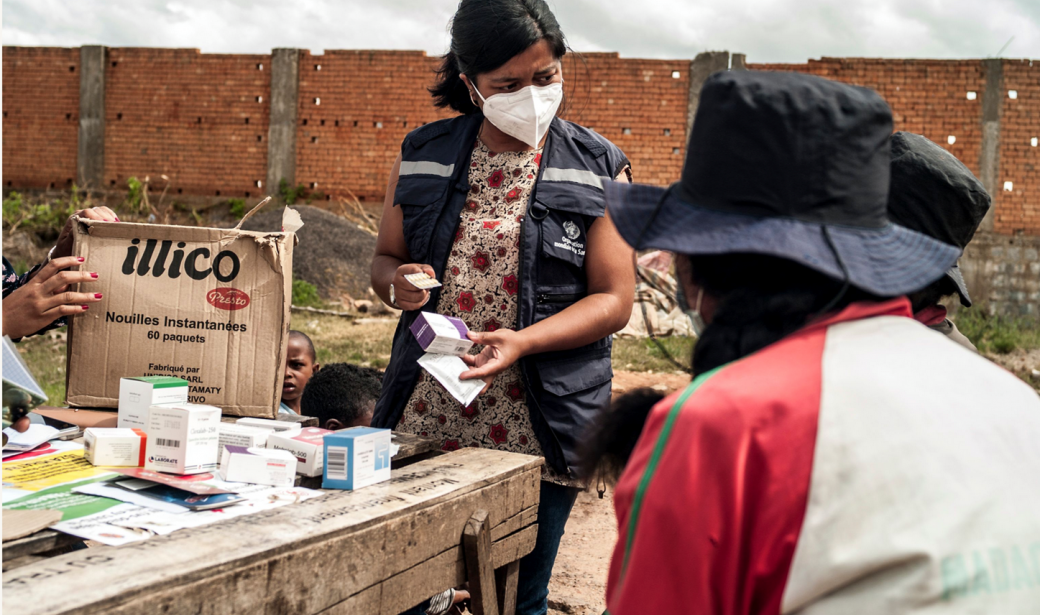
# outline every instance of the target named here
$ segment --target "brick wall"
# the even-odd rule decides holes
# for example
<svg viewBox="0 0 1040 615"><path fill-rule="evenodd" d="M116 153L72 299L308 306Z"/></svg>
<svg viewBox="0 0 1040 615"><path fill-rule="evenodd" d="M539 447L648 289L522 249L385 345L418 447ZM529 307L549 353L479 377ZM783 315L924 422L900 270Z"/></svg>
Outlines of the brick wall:
<svg viewBox="0 0 1040 615"><path fill-rule="evenodd" d="M1003 65L1004 86L1007 91L1003 94L999 163L999 192L996 196L997 206L994 229L998 233L1013 235L1040 235L1040 143L1033 145L1033 139L1040 139L1040 64L1025 60L1004 60ZM1011 181L1012 191L1006 191L1006 182ZM1010 98L1010 91L1016 92L1016 99Z"/></svg>
<svg viewBox="0 0 1040 615"><path fill-rule="evenodd" d="M922 134L947 149L978 175L982 139L981 108L986 82L981 61L900 60L823 58L802 64L748 64L749 69L803 72L874 89L880 93L892 107L896 129ZM994 231L1000 234L1040 235L1040 147L1031 146L1031 138L1040 137L1040 66L1028 60L1003 60L1004 90L1001 94L1001 128L997 188L994 192ZM1012 181L1012 191L1003 190L1006 181ZM1009 90L1017 91L1017 99L1011 99L1008 95Z"/></svg>
<svg viewBox="0 0 1040 615"><path fill-rule="evenodd" d="M47 48L3 47L3 146L3 181L6 188L70 188L76 176L78 123L79 119L80 52L78 48Z"/></svg>
<svg viewBox="0 0 1040 615"><path fill-rule="evenodd" d="M256 185L266 177L270 79L270 55L242 55L202 54L193 49L162 49L110 48L106 68L105 119L105 159L104 180L109 188L124 188L128 177L151 177L153 187L162 187L161 174L171 178L171 193L228 197L258 196L267 190Z"/></svg>
<svg viewBox="0 0 1040 615"><path fill-rule="evenodd" d="M434 107L427 88L432 86L438 59L416 51L328 51L323 55L301 54L296 169L297 182L333 198L352 192L367 203L383 199L389 171L406 134L419 126L454 114ZM679 176L684 150L689 61L624 60L615 53L593 53L567 56L564 68L566 103L564 117L588 126L612 140L631 157L638 181L665 184Z"/></svg>
<svg viewBox="0 0 1040 615"><path fill-rule="evenodd" d="M452 115L433 106L426 88L432 85L436 60L422 52L402 51L328 51L323 55L301 54L299 73L298 126L296 152L296 181L332 197L345 195L350 191L366 202L381 201L385 192L389 173L405 135L423 124Z"/></svg>
<svg viewBox="0 0 1040 615"><path fill-rule="evenodd" d="M978 233L966 249L960 261L960 267L967 283L974 302L978 305L984 305L989 312L1040 318L1040 237L1027 237L999 235L995 233Z"/></svg>
<svg viewBox="0 0 1040 615"><path fill-rule="evenodd" d="M197 50L111 48L106 66L106 112L104 188L124 189L127 177L171 176L173 194L253 198L277 190L277 186L256 186L266 177L271 55L200 54ZM404 135L417 126L450 115L433 107L426 89L432 82L437 58L410 51L331 51L318 55L300 53L295 180L334 199L352 192L370 204L382 200L389 170ZM570 54L565 62L566 118L591 127L620 146L632 160L636 181L665 185L679 176L684 153L691 62L684 60L646 60L622 58L615 53ZM79 49L5 47L4 52L4 183L11 188L66 187L75 176L79 77ZM981 116L986 80L982 61L894 60L825 58L801 64L749 64L749 68L806 72L875 89L892 105L897 129L921 133L948 149L978 174L982 144ZM1012 191L995 190L995 233L1040 235L1040 149L1029 142L1040 135L1040 68L1027 61L1004 60L1004 89L1018 91L1016 100L1001 92L1001 129L997 185L1012 182Z"/></svg>
<svg viewBox="0 0 1040 615"><path fill-rule="evenodd" d="M564 71L566 103L565 118L591 128L610 140L625 152L632 164L635 182L667 185L677 180L680 174L686 145L686 124L689 89L689 62L682 60L646 60L621 58L617 53L589 53L565 57Z"/></svg>

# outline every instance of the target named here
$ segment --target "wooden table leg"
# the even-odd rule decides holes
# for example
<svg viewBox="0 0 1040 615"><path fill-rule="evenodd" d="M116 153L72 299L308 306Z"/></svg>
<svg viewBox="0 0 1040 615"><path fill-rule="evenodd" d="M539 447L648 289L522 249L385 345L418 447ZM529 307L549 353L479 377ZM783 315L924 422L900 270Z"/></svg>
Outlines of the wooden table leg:
<svg viewBox="0 0 1040 615"><path fill-rule="evenodd" d="M499 615L515 615L517 598L519 560L516 560L496 570L496 581Z"/></svg>
<svg viewBox="0 0 1040 615"><path fill-rule="evenodd" d="M473 615L499 615L498 604L498 597L495 585L495 573L491 557L491 537L487 511L482 509L476 511L467 522L463 535L463 545L473 610Z"/></svg>

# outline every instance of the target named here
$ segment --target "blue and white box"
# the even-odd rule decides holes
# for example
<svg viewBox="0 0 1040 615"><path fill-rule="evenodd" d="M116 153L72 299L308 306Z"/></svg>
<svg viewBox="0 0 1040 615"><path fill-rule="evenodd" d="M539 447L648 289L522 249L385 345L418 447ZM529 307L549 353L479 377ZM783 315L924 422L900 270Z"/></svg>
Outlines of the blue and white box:
<svg viewBox="0 0 1040 615"><path fill-rule="evenodd" d="M379 429L368 427L356 427L324 435L324 467L322 488L354 490L391 479L391 431L387 429Z"/></svg>

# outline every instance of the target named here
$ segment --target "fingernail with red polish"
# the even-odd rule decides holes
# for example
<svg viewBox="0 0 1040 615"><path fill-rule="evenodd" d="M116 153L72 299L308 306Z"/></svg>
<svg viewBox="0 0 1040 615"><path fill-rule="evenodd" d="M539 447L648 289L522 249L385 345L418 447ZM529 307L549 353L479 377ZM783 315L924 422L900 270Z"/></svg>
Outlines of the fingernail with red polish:
<svg viewBox="0 0 1040 615"><path fill-rule="evenodd" d="M97 279L98 277L98 273L92 273L90 274L92 278Z"/></svg>
<svg viewBox="0 0 1040 615"><path fill-rule="evenodd" d="M95 293L94 297L97 299L101 299L102 297L102 293Z"/></svg>
<svg viewBox="0 0 1040 615"><path fill-rule="evenodd" d="M78 257L77 261L78 260L80 262L84 262L85 260L85 258L83 257Z"/></svg>
<svg viewBox="0 0 1040 615"><path fill-rule="evenodd" d="M88 310L88 306L87 305L83 305L81 306L84 311Z"/></svg>
<svg viewBox="0 0 1040 615"><path fill-rule="evenodd" d="M118 217L116 217L115 220L117 222L119 222L120 221Z"/></svg>

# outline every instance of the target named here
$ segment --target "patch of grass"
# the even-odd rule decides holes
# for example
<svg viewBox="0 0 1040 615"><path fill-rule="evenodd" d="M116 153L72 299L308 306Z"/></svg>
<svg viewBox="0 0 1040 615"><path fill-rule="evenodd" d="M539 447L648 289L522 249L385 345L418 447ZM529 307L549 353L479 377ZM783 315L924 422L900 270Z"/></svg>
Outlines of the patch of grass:
<svg viewBox="0 0 1040 615"><path fill-rule="evenodd" d="M1040 321L1034 318L990 315L979 309L962 309L952 318L960 331L983 353L1008 354L1018 349L1029 350L1040 348Z"/></svg>
<svg viewBox="0 0 1040 615"><path fill-rule="evenodd" d="M323 364L339 362L346 362L383 369L388 365L394 332L397 324L397 320L389 320L357 324L352 320L339 317L304 313L292 313L291 327L307 334L313 341L317 350L319 363Z"/></svg>
<svg viewBox="0 0 1040 615"><path fill-rule="evenodd" d="M47 405L56 406L64 406L66 369L66 336L65 329L58 329L36 336L25 338L16 346L27 365L31 373L44 390L48 397Z"/></svg>
<svg viewBox="0 0 1040 615"><path fill-rule="evenodd" d="M315 285L300 279L294 279L292 283L292 304L298 306L321 308L324 307L324 303L319 294Z"/></svg>
<svg viewBox="0 0 1040 615"><path fill-rule="evenodd" d="M670 362L650 338L622 338L614 340L613 346L612 365L615 370L636 371L672 372L680 371L679 367ZM673 358L684 366L689 366L692 350L696 340L692 337L674 336L658 339Z"/></svg>

